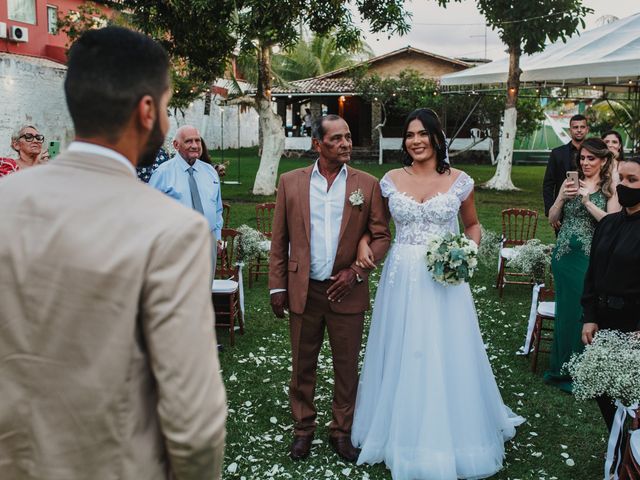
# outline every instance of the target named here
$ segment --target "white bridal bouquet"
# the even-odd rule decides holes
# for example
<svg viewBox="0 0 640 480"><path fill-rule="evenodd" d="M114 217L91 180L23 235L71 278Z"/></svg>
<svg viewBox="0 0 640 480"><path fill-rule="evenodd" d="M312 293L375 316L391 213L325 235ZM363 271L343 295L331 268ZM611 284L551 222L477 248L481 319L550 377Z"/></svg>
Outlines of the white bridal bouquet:
<svg viewBox="0 0 640 480"><path fill-rule="evenodd" d="M640 337L635 333L625 333L613 330L601 330L595 335L593 343L586 346L582 353L573 355L565 367L573 379L573 393L578 400L587 400L606 394L613 399L618 399L625 405L630 405L640 402Z"/></svg>
<svg viewBox="0 0 640 480"><path fill-rule="evenodd" d="M443 236L433 236L429 237L426 244L427 248L426 261L428 270L432 273L434 280L444 285L457 285L469 280L473 276L478 264L478 247L474 242L463 235L455 235L451 233L447 233Z"/></svg>

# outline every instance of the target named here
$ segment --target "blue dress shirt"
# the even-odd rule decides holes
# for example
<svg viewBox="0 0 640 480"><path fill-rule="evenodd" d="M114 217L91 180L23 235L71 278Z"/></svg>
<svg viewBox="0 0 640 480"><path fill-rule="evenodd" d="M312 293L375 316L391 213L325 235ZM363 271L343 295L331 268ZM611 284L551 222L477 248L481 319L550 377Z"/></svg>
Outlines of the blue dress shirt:
<svg viewBox="0 0 640 480"><path fill-rule="evenodd" d="M218 174L212 166L197 159L193 165L193 175L198 187L204 214L209 224L211 232L215 233L217 239L221 239L221 231L223 224L223 206L221 197L220 182ZM189 174L186 170L191 166L177 153L173 158L159 165L149 180L149 185L170 196L189 208L193 208L189 183Z"/></svg>

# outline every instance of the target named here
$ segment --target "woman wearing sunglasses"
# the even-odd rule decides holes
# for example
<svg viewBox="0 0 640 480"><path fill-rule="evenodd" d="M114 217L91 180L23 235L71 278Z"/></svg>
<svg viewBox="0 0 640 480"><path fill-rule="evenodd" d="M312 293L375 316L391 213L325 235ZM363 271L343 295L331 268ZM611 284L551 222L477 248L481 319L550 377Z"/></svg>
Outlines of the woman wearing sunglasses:
<svg viewBox="0 0 640 480"><path fill-rule="evenodd" d="M11 147L19 154L16 160L5 158L0 158L0 177L22 169L31 167L40 163L40 158L44 141L44 136L40 134L34 126L30 125L25 125L16 130L11 139Z"/></svg>

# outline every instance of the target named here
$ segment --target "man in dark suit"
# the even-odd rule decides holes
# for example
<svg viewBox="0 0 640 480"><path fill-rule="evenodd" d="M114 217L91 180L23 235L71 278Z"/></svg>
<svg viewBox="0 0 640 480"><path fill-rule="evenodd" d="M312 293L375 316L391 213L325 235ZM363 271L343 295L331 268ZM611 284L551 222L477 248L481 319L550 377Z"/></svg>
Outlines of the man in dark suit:
<svg viewBox="0 0 640 480"><path fill-rule="evenodd" d="M552 150L550 156L545 173L543 183L543 194L545 214L547 217L549 211L555 200L562 184L566 177L566 171L577 169L577 159L578 151L589 130L586 117L580 114L572 116L569 123L570 130L571 142Z"/></svg>

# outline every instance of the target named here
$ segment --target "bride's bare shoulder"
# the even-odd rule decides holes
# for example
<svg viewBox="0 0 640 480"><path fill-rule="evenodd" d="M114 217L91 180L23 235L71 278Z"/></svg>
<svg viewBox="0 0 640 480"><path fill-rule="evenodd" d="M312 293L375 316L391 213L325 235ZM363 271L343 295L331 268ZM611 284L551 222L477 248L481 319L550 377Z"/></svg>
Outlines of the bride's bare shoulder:
<svg viewBox="0 0 640 480"><path fill-rule="evenodd" d="M397 168L395 169L390 170L384 175L386 176L394 182L399 178L399 176L405 173L403 168Z"/></svg>

